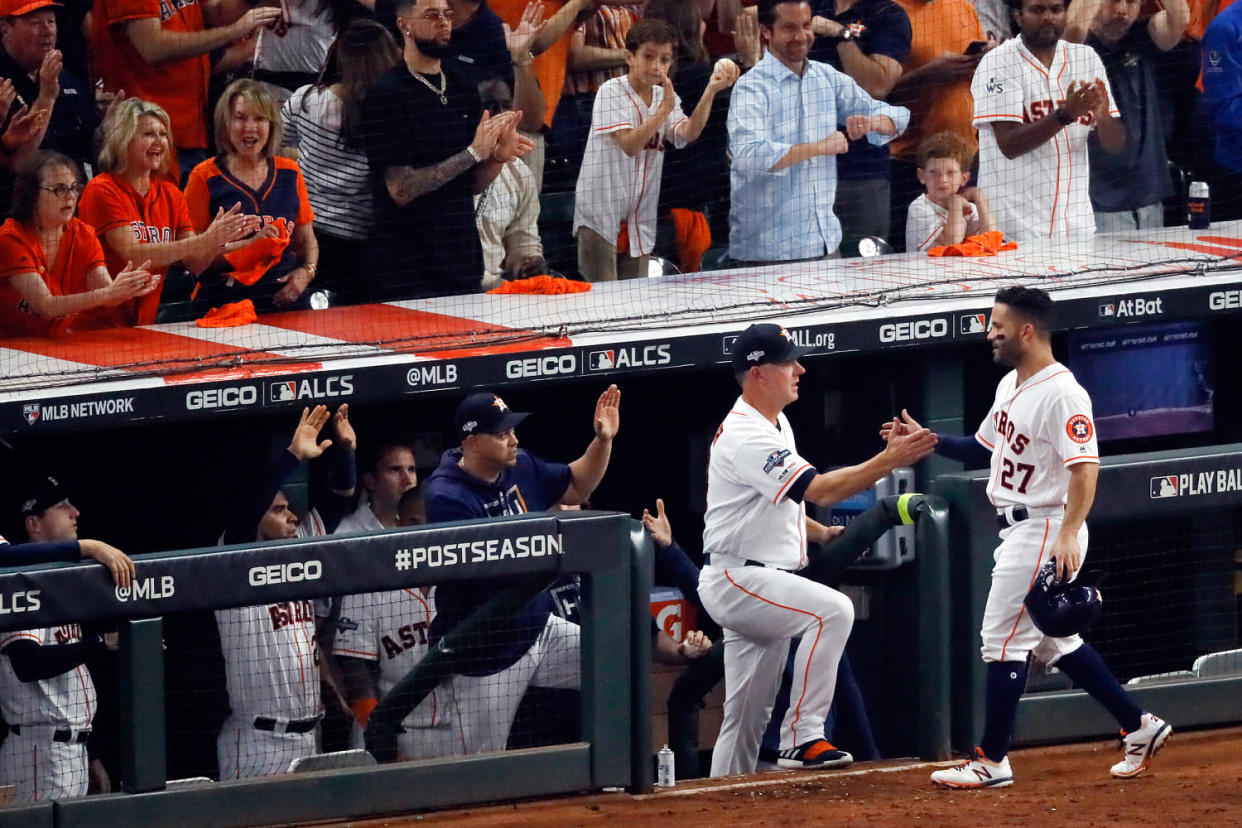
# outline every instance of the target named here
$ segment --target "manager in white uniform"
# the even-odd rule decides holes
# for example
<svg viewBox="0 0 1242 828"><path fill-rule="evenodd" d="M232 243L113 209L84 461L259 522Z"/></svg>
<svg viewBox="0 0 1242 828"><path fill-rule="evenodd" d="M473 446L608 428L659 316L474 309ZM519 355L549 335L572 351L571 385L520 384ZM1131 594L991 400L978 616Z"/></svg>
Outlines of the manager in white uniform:
<svg viewBox="0 0 1242 828"><path fill-rule="evenodd" d="M804 501L826 506L863 490L894 469L920 461L935 449L936 438L928 429L906 429L887 443L885 450L864 463L821 474L797 453L792 430L782 410L798 398L798 383L805 370L797 361L805 352L779 324L754 324L739 336L733 347L732 365L742 392L716 433L710 455L704 537L705 564L698 588L704 607L724 629L726 695L722 727L713 753L712 776L755 772L762 736L770 717L791 639L802 637L796 652L790 705L782 724L778 766L822 768L848 765L853 758L824 739L824 718L831 705L839 661L853 623L853 605L840 592L795 574L808 563L807 540L826 542L834 533L806 515Z"/></svg>

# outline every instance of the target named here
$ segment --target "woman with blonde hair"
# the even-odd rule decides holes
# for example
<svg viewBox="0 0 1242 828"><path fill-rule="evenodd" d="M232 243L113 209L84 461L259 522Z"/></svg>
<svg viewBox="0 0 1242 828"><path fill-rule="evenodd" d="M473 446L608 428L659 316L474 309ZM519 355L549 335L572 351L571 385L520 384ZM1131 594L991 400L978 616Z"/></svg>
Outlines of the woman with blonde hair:
<svg viewBox="0 0 1242 828"><path fill-rule="evenodd" d="M275 155L282 142L283 127L275 100L263 85L247 78L230 83L215 107L214 120L217 155L199 164L190 174L185 193L191 220L197 230L204 231L221 209L261 217L260 238L240 251L224 254L200 279L196 302L205 308L250 298L257 312L310 307L307 289L317 270L319 251L313 228L314 214L300 168L295 161Z"/></svg>
<svg viewBox="0 0 1242 828"><path fill-rule="evenodd" d="M106 326L109 321L97 315L152 292L158 283L143 263L135 268L128 262L113 278L104 262L104 254L92 228L74 215L81 186L81 173L74 160L54 151L36 151L18 165L14 184L11 216L0 229L0 337L54 335L76 329Z"/></svg>
<svg viewBox="0 0 1242 828"><path fill-rule="evenodd" d="M155 289L140 299L120 306L118 324L150 324L155 321L163 285L170 265L181 261L191 272L202 272L221 253L244 246L243 238L257 231L260 222L253 216L241 215L238 210L220 211L201 235L195 232L183 194L176 184L172 172L174 154L169 116L162 107L135 97L119 102L106 124L98 164L101 172L86 185L79 202L80 219L93 227L102 244L109 270L116 271L127 261L146 259L158 281Z"/></svg>

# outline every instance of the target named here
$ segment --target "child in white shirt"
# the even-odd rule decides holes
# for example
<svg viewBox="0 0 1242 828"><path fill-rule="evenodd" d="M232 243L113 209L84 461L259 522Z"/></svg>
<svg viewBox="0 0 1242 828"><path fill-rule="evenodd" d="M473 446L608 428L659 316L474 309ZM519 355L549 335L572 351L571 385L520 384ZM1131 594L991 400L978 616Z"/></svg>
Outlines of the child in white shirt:
<svg viewBox="0 0 1242 828"><path fill-rule="evenodd" d="M932 247L959 243L969 236L996 230L996 222L985 196L978 187L967 187L974 155L966 141L956 133L945 131L928 137L919 146L917 178L927 191L911 203L907 216L906 231L906 251L925 251Z"/></svg>
<svg viewBox="0 0 1242 828"><path fill-rule="evenodd" d="M646 19L636 22L626 35L628 74L605 82L595 97L590 132L575 192L574 232L578 241L578 262L581 275L590 282L618 279L617 241L623 222L627 230L629 254L621 265L622 279L645 275L645 264L655 245L657 209L665 143L670 141L678 149L697 139L706 124L715 94L733 84L740 72L731 60L718 61L708 84L691 117L686 117L668 76L678 34L665 20Z"/></svg>

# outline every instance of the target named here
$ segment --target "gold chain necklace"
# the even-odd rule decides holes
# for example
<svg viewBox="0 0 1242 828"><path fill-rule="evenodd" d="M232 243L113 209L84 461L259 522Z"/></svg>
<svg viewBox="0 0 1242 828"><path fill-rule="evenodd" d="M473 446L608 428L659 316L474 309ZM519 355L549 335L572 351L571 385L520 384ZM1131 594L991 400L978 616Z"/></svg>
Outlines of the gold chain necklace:
<svg viewBox="0 0 1242 828"><path fill-rule="evenodd" d="M438 94L441 105L447 105L446 89L447 81L446 75L443 71L439 72L440 83L438 91L426 78L423 74L416 71L412 73L414 78L416 79L434 93Z"/></svg>

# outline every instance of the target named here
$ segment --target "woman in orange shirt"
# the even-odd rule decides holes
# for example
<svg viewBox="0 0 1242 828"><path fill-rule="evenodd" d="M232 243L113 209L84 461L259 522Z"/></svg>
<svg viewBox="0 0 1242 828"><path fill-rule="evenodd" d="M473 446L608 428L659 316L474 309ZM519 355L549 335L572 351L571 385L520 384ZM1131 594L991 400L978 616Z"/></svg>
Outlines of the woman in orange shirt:
<svg viewBox="0 0 1242 828"><path fill-rule="evenodd" d="M98 309L109 309L155 290L159 280L148 271L149 261L135 268L128 261L114 279L104 264L104 254L92 228L73 215L81 188L80 172L75 162L58 152L37 151L19 165L13 191L12 216L0 229L0 336L51 335L74 329L101 325L91 314Z"/></svg>
<svg viewBox="0 0 1242 828"><path fill-rule="evenodd" d="M79 217L94 228L104 248L107 266L113 271L129 260L148 258L152 273L159 279L156 289L135 301L119 307L123 323L144 325L154 323L168 266L180 261L194 274L205 270L217 256L245 245L240 240L259 229L261 218L241 214L236 206L230 211L220 210L202 234L196 234L185 200L171 173L173 149L170 119L163 107L137 98L128 98L119 104L105 126L104 142L98 159L101 173L85 185L79 206Z"/></svg>

